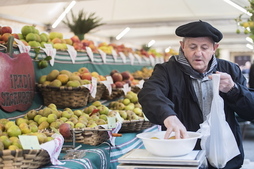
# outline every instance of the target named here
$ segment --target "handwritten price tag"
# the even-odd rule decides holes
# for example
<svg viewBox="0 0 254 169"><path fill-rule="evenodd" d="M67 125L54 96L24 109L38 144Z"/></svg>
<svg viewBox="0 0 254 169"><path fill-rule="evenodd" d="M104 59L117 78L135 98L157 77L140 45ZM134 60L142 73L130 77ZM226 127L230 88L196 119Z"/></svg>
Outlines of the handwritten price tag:
<svg viewBox="0 0 254 169"><path fill-rule="evenodd" d="M129 56L131 63L132 66L134 63L134 59L135 59L133 54L131 53L129 53Z"/></svg>
<svg viewBox="0 0 254 169"><path fill-rule="evenodd" d="M106 53L99 49L98 50L102 58L104 64L105 62L106 64Z"/></svg>
<svg viewBox="0 0 254 169"><path fill-rule="evenodd" d="M47 56L51 56L52 58L50 61L51 66L55 65L54 64L54 62L56 54L56 50L57 49L53 48L51 44L44 44L45 48L41 48L43 51L44 49L44 53L45 52Z"/></svg>
<svg viewBox="0 0 254 169"><path fill-rule="evenodd" d="M86 47L86 51L92 63L94 60L94 56L92 51L90 47Z"/></svg>
<svg viewBox="0 0 254 169"><path fill-rule="evenodd" d="M112 51L112 55L115 61L117 61L117 54L115 50L113 48Z"/></svg>
<svg viewBox="0 0 254 169"><path fill-rule="evenodd" d="M138 54L134 54L134 55L137 59L140 64L142 62L141 58Z"/></svg>
<svg viewBox="0 0 254 169"><path fill-rule="evenodd" d="M126 63L126 57L123 52L119 52L119 54L123 61L123 63Z"/></svg>
<svg viewBox="0 0 254 169"><path fill-rule="evenodd" d="M19 135L19 139L21 144L24 150L25 149L41 149L40 146L37 136L20 135Z"/></svg>
<svg viewBox="0 0 254 169"><path fill-rule="evenodd" d="M69 45L67 45L67 50L70 56L73 63L75 63L75 60L77 56L77 52L74 48L73 46Z"/></svg>

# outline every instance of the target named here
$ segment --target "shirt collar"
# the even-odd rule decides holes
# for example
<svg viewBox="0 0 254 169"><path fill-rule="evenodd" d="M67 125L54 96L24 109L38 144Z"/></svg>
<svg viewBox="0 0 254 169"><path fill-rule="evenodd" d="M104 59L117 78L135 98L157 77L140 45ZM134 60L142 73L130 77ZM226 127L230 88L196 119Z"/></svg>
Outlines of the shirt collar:
<svg viewBox="0 0 254 169"><path fill-rule="evenodd" d="M217 65L217 61L215 55L213 55L211 60L209 64L210 65L208 71L207 71L204 73L200 73L193 69L184 55L184 54L181 48L179 50L179 55L176 55L174 56L176 60L181 66L182 70L187 74L195 78L200 79L201 79L208 75L213 73L216 69Z"/></svg>

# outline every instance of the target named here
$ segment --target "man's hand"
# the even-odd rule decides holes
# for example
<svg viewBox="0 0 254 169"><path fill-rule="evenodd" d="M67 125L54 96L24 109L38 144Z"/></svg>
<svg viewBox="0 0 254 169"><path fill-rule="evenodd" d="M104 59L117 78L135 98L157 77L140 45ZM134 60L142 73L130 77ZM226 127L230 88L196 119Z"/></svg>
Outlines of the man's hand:
<svg viewBox="0 0 254 169"><path fill-rule="evenodd" d="M182 138L186 138L188 137L187 132L185 127L176 116L171 116L167 117L164 121L164 124L167 129L166 133L164 137L165 139L169 138L170 134L173 132L175 132L175 138L178 139Z"/></svg>
<svg viewBox="0 0 254 169"><path fill-rule="evenodd" d="M230 75L229 74L217 71L216 70L216 74L220 74L220 79L219 90L224 93L227 93L232 87L233 89L234 84L235 84ZM212 79L212 77L210 74L209 78Z"/></svg>

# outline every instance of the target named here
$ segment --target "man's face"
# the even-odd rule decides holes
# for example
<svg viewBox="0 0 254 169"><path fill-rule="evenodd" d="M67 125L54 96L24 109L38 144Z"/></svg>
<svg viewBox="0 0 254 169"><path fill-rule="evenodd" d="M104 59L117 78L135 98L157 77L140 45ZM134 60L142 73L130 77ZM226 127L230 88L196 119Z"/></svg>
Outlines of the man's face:
<svg viewBox="0 0 254 169"><path fill-rule="evenodd" d="M189 38L190 37L186 38L185 37L184 41L181 41L180 44L185 56L192 68L201 73L203 73L207 71L209 62L211 60L212 56L215 52L219 45L214 43L209 37L205 37Z"/></svg>

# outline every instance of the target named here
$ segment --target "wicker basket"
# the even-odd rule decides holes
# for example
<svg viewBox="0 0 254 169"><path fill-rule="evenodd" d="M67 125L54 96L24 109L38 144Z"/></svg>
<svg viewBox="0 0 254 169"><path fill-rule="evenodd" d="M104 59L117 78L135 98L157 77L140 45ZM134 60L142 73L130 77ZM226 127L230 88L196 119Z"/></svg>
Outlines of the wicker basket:
<svg viewBox="0 0 254 169"><path fill-rule="evenodd" d="M92 97L91 94L89 95L88 102L90 103L101 99L103 94L106 89L106 86L102 83L98 82L100 83L97 83L97 90L95 98Z"/></svg>
<svg viewBox="0 0 254 169"><path fill-rule="evenodd" d="M121 133L136 132L146 129L153 126L154 124L149 121L143 120L133 120L129 121L123 121L121 129L120 128L119 133Z"/></svg>
<svg viewBox="0 0 254 169"><path fill-rule="evenodd" d="M131 86L131 91L135 93L137 93L142 89L137 86Z"/></svg>
<svg viewBox="0 0 254 169"><path fill-rule="evenodd" d="M100 144L108 140L109 138L109 137L108 133L106 129L76 129L74 130L75 134L75 140L77 143L81 143L95 146ZM72 139L65 139L65 142L72 142Z"/></svg>
<svg viewBox="0 0 254 169"><path fill-rule="evenodd" d="M112 89L112 91L111 95L109 95L109 91L106 89L103 94L102 97L103 100L111 100L119 97L124 96L124 94L123 90L119 89L115 88L117 89Z"/></svg>
<svg viewBox="0 0 254 169"><path fill-rule="evenodd" d="M54 103L57 107L58 108L67 108L65 107L72 108L77 108L82 107L87 105L89 94L90 94L89 89L83 86L77 87L64 87L66 86L56 87L46 86L41 84L37 84L37 86L43 97L44 103L44 105L48 106L49 104Z"/></svg>
<svg viewBox="0 0 254 169"><path fill-rule="evenodd" d="M71 130L71 133L73 133L71 138L67 139L65 138L64 142L73 142L86 144L95 146L100 144L108 140L109 138L108 131L111 131L111 129L105 129L101 127L94 127L96 128L91 128L77 129ZM42 132L49 136L53 135L55 133L50 129L45 129L47 130L43 130L39 131Z"/></svg>
<svg viewBox="0 0 254 169"><path fill-rule="evenodd" d="M38 168L47 164L50 163L50 158L46 150L41 149L39 150L6 150L0 151L0 168L3 169L33 169Z"/></svg>

